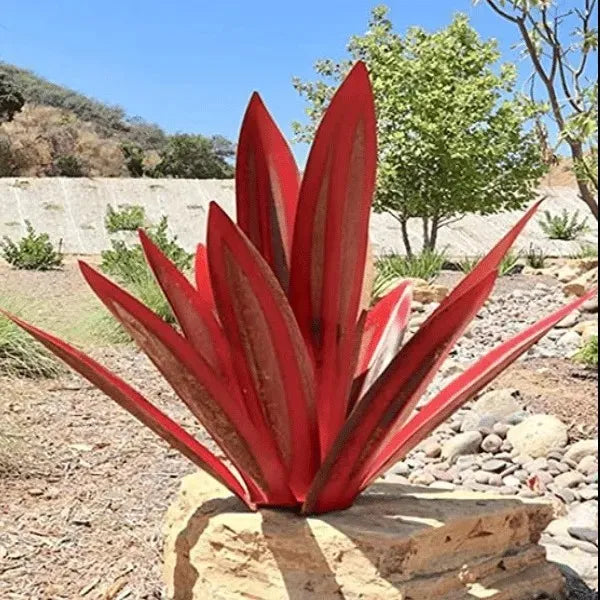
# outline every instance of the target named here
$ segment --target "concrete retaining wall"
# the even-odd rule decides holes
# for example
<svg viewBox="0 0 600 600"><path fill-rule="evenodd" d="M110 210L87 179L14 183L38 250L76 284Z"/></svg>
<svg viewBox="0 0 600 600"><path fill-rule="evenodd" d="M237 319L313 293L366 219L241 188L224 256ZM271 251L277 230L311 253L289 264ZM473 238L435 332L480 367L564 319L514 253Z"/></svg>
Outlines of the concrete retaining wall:
<svg viewBox="0 0 600 600"><path fill-rule="evenodd" d="M110 245L110 236L105 228L104 222L107 206L138 205L144 207L149 223L156 223L162 215L168 216L171 231L177 235L182 245L189 250L205 238L208 206L210 201L217 201L229 214L234 215L234 185L232 180L117 179L105 178L2 178L0 182L0 237L6 235L17 240L25 231L25 220L29 220L37 231L46 231L54 242L62 241L63 251L70 254L98 254ZM520 212L483 217L468 216L446 228L440 234L439 248L446 247L451 256L459 257L479 254L487 250L520 217ZM403 253L398 225L391 216L373 214L371 222L371 237L377 253L389 251ZM569 255L579 249L579 242L560 242L547 240L535 220L519 239L518 248L525 249L534 244L553 256ZM582 216L588 212L573 188L553 188L539 191L550 196L544 207L554 212L565 208L570 211L579 210ZM597 224L590 215L588 222L593 229L582 241L597 244ZM417 247L420 239L419 223L415 222L410 233Z"/></svg>

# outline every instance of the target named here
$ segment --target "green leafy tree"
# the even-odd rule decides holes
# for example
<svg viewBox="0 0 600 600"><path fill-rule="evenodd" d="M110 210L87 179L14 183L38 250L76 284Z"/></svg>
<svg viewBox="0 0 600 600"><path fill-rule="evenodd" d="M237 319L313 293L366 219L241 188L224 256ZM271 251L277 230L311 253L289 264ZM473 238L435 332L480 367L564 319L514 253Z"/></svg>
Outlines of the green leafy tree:
<svg viewBox="0 0 600 600"><path fill-rule="evenodd" d="M485 0L488 6L498 15L515 26L519 33L523 53L532 62L530 97L534 103L541 89L547 103L547 113L557 126L559 133L559 143L566 143L570 151L580 196L598 220L598 89L597 66L598 37L596 0L575 0L567 6L554 0Z"/></svg>
<svg viewBox="0 0 600 600"><path fill-rule="evenodd" d="M12 120L15 114L21 110L25 102L24 97L14 84L8 80L4 74L0 73L0 123Z"/></svg>
<svg viewBox="0 0 600 600"><path fill-rule="evenodd" d="M366 35L352 37L347 48L351 59L338 62L320 59L314 68L322 78L316 82L304 82L296 78L293 85L308 102L308 124L293 123L297 141L308 142L313 138L316 126L337 84L356 60L364 60L370 72L377 107L379 162L375 209L391 214L399 221L407 254L413 254L407 227L409 219L417 217L422 220L424 249L435 249L439 229L467 213L488 214L520 208L533 197L535 184L545 169L535 134L524 129L524 122L535 113L533 108L511 97L515 83L516 71L511 64L495 69L499 54L495 41L482 41L464 15L458 15L446 29L431 33L417 27L410 28L403 37L394 31L385 6L379 6L373 10Z"/></svg>
<svg viewBox="0 0 600 600"><path fill-rule="evenodd" d="M201 135L183 134L177 134L169 137L165 147L160 153L162 161L154 168L153 175L157 177L165 177L199 179L226 179L232 177L233 169L228 160L234 155L234 149L232 143L220 136L209 138Z"/></svg>
<svg viewBox="0 0 600 600"><path fill-rule="evenodd" d="M124 156L126 166L130 176L136 178L143 177L146 173L146 169L144 165L145 159L145 154L143 149L139 145L128 143L120 145Z"/></svg>

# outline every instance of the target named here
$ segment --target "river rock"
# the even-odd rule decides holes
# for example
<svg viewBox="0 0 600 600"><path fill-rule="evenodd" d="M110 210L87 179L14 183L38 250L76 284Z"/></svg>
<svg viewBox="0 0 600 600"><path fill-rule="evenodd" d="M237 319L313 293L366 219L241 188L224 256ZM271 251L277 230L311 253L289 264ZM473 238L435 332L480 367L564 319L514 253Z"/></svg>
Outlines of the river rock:
<svg viewBox="0 0 600 600"><path fill-rule="evenodd" d="M495 417L495 421L501 421L510 415L522 410L522 400L517 389L508 388L488 391L481 396L472 404L471 410L481 415L490 415Z"/></svg>
<svg viewBox="0 0 600 600"><path fill-rule="evenodd" d="M477 431L468 431L459 434L447 440L443 445L441 455L445 460L453 461L457 456L476 453L479 449L483 436Z"/></svg>
<svg viewBox="0 0 600 600"><path fill-rule="evenodd" d="M554 416L541 414L529 417L509 430L507 434L507 439L520 454L526 454L534 458L545 456L549 450L556 447L566 445L568 440L568 431L567 426Z"/></svg>
<svg viewBox="0 0 600 600"><path fill-rule="evenodd" d="M565 458L578 462L586 456L591 455L597 457L598 455L598 439L592 439L588 440L581 440L576 442L567 449L564 455Z"/></svg>

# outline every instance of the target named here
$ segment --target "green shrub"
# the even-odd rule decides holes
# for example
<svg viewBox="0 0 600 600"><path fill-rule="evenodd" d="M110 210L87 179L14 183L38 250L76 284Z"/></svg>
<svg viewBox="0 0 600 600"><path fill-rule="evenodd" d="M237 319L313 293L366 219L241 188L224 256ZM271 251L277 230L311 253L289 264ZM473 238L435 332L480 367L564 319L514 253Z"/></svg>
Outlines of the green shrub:
<svg viewBox="0 0 600 600"><path fill-rule="evenodd" d="M135 231L145 225L145 212L143 207L135 205L131 206L122 206L119 210L115 210L112 206L108 205L105 220L105 224L106 228L109 233L115 233L119 231Z"/></svg>
<svg viewBox="0 0 600 600"><path fill-rule="evenodd" d="M544 219L539 221L541 229L550 239L565 240L574 240L580 235L588 231L587 218L579 222L579 212L577 209L571 216L565 208L562 213L554 215L548 211L544 211Z"/></svg>
<svg viewBox="0 0 600 600"><path fill-rule="evenodd" d="M111 249L102 252L101 270L114 278L141 301L167 321L172 322L174 318L169 305L145 260L143 250L140 243L129 245L120 240L111 240ZM178 245L176 236L169 238L167 217L163 217L158 226L147 230L148 235L170 260L174 262L180 270L187 270L191 267L193 256Z"/></svg>
<svg viewBox="0 0 600 600"><path fill-rule="evenodd" d="M458 263L459 268L463 273L467 274L471 272L482 258L481 254L470 257L466 256L461 259Z"/></svg>
<svg viewBox="0 0 600 600"><path fill-rule="evenodd" d="M598 336L591 336L578 351L574 357L576 361L582 363L588 367L597 369L598 365Z"/></svg>
<svg viewBox="0 0 600 600"><path fill-rule="evenodd" d="M376 267L377 271L381 276L399 278L418 278L428 280L435 278L440 272L446 261L445 251L440 252L433 250L425 250L421 253L410 257L394 254L390 254L380 257L376 262Z"/></svg>
<svg viewBox="0 0 600 600"><path fill-rule="evenodd" d="M389 290L390 286L398 277L392 272L385 272L379 269L376 269L371 290L371 303L373 303L384 295Z"/></svg>
<svg viewBox="0 0 600 600"><path fill-rule="evenodd" d="M519 267L520 253L512 250L509 250L503 258L499 266L499 276L501 277L511 275L515 273Z"/></svg>
<svg viewBox="0 0 600 600"><path fill-rule="evenodd" d="M598 258L598 247L592 244L580 244L580 248L577 252L572 254L570 258L577 259L594 258Z"/></svg>
<svg viewBox="0 0 600 600"><path fill-rule="evenodd" d="M63 256L60 249L62 239L57 250L55 249L49 238L48 234L44 233L36 233L30 222L26 221L27 234L16 243L6 236L0 243L0 253L9 264L18 269L46 271L62 266L63 261Z"/></svg>
<svg viewBox="0 0 600 600"><path fill-rule="evenodd" d="M531 244L526 254L526 260L528 265L533 268L537 269L541 269L545 267L547 257L544 252L543 249L536 247L532 244Z"/></svg>
<svg viewBox="0 0 600 600"><path fill-rule="evenodd" d="M61 370L58 363L54 359L45 349L28 334L0 313L0 375L33 378L48 378L56 376ZM24 304L11 297L0 297L0 306L10 313L21 316Z"/></svg>
<svg viewBox="0 0 600 600"><path fill-rule="evenodd" d="M59 156L54 162L53 175L61 177L69 177L73 178L84 177L88 174L81 160L77 157L73 155L65 155L63 156Z"/></svg>

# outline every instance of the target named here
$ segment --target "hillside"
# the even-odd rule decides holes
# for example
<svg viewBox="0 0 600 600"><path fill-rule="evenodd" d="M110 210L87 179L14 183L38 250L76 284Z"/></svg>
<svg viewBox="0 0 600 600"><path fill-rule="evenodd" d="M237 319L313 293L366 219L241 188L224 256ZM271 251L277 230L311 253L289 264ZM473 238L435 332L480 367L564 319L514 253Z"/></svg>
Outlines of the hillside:
<svg viewBox="0 0 600 600"><path fill-rule="evenodd" d="M89 124L100 137L109 138L115 138L121 141L128 141L137 144L144 149L156 149L164 145L167 136L159 126L145 121L139 117L128 117L121 107L107 105L68 88L55 84L29 71L4 62L0 62L0 75L4 75L25 97L26 103L51 107L68 111L75 116L82 122Z"/></svg>
<svg viewBox="0 0 600 600"><path fill-rule="evenodd" d="M157 125L127 114L121 107L108 105L70 89L51 82L27 70L0 61L0 79L22 95L26 105L7 122L0 121L0 177L17 176L47 177L56 176L126 177L130 176L212 178L228 178L233 174L229 160L233 154L233 144L221 136L206 137L201 135L184 133L169 135Z"/></svg>

